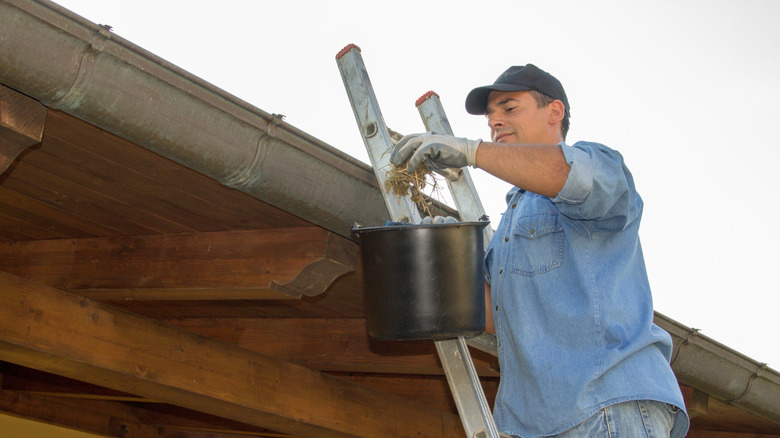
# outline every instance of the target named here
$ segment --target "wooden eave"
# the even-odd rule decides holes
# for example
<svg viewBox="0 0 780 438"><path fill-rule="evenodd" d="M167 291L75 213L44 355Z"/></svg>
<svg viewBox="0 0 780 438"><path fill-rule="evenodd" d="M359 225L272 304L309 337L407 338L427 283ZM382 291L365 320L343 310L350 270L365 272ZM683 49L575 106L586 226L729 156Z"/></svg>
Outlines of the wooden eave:
<svg viewBox="0 0 780 438"><path fill-rule="evenodd" d="M454 436L460 425L431 342L392 343L372 341L366 334L356 243L344 238L59 111L49 109L2 86L5 120L17 120L3 125L1 153L10 162L0 180L0 299L5 300L0 326L0 359L6 362L0 382L0 411L113 436L127 436L122 430L139 430L156 435L197 436L205 429L218 436L236 434L307 436L412 436L423 430L426 436ZM40 137L20 133L15 124L25 117L21 111L6 112L21 102L33 108ZM486 355L477 364L496 389L495 359ZM181 379L186 367L172 358L190 351L191 378ZM182 385L149 381L149 377L170 373ZM210 375L203 363L209 356L217 360ZM249 364L242 377L236 374L236 362ZM93 408L81 415L78 406L85 402ZM266 407L249 407L261 398ZM202 400L193 391L210 392ZM240 391L255 402L239 399Z"/></svg>
<svg viewBox="0 0 780 438"><path fill-rule="evenodd" d="M71 115L51 108L6 86L0 88L0 411L107 436L127 437L344 436L463 436L442 370L431 342L380 342L369 338L366 332L362 280L357 244L342 235L235 189ZM682 387L694 420L691 437L780 436L780 426L686 386ZM496 357L474 351L476 365L491 404L495 396L499 372Z"/></svg>
<svg viewBox="0 0 780 438"><path fill-rule="evenodd" d="M0 328L0 356L4 361L0 411L113 436L127 436L124 430L143 431L143 436L199 436L204 429L216 434L315 436L383 436L381 418L412 405L416 418L400 412L393 422L407 424L409 432L447 423L447 437L458 418L431 342L380 342L368 338L365 326L362 283L355 243L61 112L48 109L5 88L6 95L30 106L28 125L37 123L40 137L30 134L3 135L5 139L29 138L0 177L0 259L4 318ZM726 437L747 433L780 434L779 426L686 388L695 424ZM242 391L260 392L250 385L249 371L241 375L230 364L237 360L247 363L265 359L293 373L289 381L270 390L279 397L308 394L275 412L236 398ZM176 386L161 379L150 382L144 376L183 372L182 364L167 357L195 349L191 361L214 354L234 358L191 370L193 381ZM338 406L355 416L369 419L371 411L385 413L364 425L362 432L340 429L341 419L332 424L313 418L326 405ZM475 351L477 366L491 401L497 388L498 369L496 358ZM211 394L197 402L195 392L209 389L198 377L212 383L211 393L230 385L225 394ZM80 339L65 328L66 321L80 319L84 325L73 329L94 337ZM104 345L98 353L109 363L86 363L95 355L93 343ZM328 382L323 389L305 381L311 374ZM123 357L139 357L129 369L116 364ZM277 375L283 371L264 366L252 368ZM141 353L165 358L156 362L142 358ZM404 436L404 432L392 429L387 436ZM293 420L279 418L288 409ZM31 338L27 331L38 331L40 338ZM7 157L17 150L3 147ZM132 334L136 342L121 344ZM87 357L68 355L81 350ZM294 410L311 411L312 418ZM90 406L88 415L78 407ZM6 123L4 132L15 129Z"/></svg>

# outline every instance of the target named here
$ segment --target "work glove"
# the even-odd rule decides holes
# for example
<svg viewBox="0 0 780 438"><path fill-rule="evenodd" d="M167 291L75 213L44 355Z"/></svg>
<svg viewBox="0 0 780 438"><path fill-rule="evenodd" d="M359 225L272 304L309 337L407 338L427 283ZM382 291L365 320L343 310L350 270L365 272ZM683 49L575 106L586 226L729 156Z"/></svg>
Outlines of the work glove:
<svg viewBox="0 0 780 438"><path fill-rule="evenodd" d="M406 173L413 173L424 160L431 170L439 172L449 168L460 168L468 166L475 166L476 151L483 140L473 140L428 132L430 133L413 134L405 136L395 145L390 160L396 167L400 167L409 158Z"/></svg>
<svg viewBox="0 0 780 438"><path fill-rule="evenodd" d="M431 218L431 216L426 216L422 219L421 224L437 224L456 223L459 221L453 217L449 216L446 217L438 216Z"/></svg>

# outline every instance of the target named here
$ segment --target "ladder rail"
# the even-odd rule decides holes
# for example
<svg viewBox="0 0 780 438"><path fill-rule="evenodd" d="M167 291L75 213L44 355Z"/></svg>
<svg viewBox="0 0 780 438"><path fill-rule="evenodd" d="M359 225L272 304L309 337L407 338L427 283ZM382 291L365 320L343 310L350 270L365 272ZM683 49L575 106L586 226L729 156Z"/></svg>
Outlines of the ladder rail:
<svg viewBox="0 0 780 438"><path fill-rule="evenodd" d="M463 168L453 173L451 177L447 177L447 183L462 220L469 221L478 220L484 216L485 212L480 200L474 183L467 168ZM430 90L418 99L416 105L421 118L427 131L451 135L454 134L438 94ZM495 334L483 333L475 337L467 339L467 345L497 357L497 340ZM484 228L484 244L486 249L494 233L492 227L488 226Z"/></svg>
<svg viewBox="0 0 780 438"><path fill-rule="evenodd" d="M365 145L384 200L392 220L400 222L419 223L421 218L417 208L409 197L397 197L388 192L385 185L388 175L385 169L390 169L390 152L393 146L393 142L380 110L377 99L361 57L359 48L354 45L348 45L337 56L337 60L343 81L357 122L361 131L361 136Z"/></svg>
<svg viewBox="0 0 780 438"><path fill-rule="evenodd" d="M467 167L453 172L446 180L462 221L476 221L485 216L485 210L480 199L475 185ZM416 105L426 130L443 134L453 135L453 131L449 122L438 94L429 92L417 100ZM484 244L486 249L493 235L493 229L487 225L484 229Z"/></svg>
<svg viewBox="0 0 780 438"><path fill-rule="evenodd" d="M421 217L416 207L409 197L397 197L386 191L385 184L390 164L389 159L393 142L383 118L358 47L351 44L338 53L336 58L351 105L389 213L391 220L402 222L421 223ZM468 438L500 438L469 352L465 339L460 338L435 342L437 350ZM475 190L471 195L479 202ZM475 218L483 216L484 212Z"/></svg>
<svg viewBox="0 0 780 438"><path fill-rule="evenodd" d="M499 438L499 434L472 359L465 338L459 337L454 339L435 341L437 352L445 372L450 389L454 399L467 436L474 438Z"/></svg>
<svg viewBox="0 0 780 438"><path fill-rule="evenodd" d="M467 341L462 338L450 341L439 341L435 343L440 357L444 355L454 355L455 348L460 354L469 356L468 360L461 361L454 359L448 361L448 365L456 364L464 369L451 370L447 375L454 398L465 391L473 390L473 398L460 400L468 414L461 414L463 423L472 422L471 429L477 429L480 419L474 417L474 412L480 412L482 416L492 416L483 392L481 388L461 388L464 381L479 384L479 379L471 376L476 374L466 343L482 350L487 350L497 356L497 343L494 335L484 333ZM475 221L485 217L485 211L468 168L453 170L446 179L447 184L461 219L465 221ZM453 131L449 122L438 94L431 91L419 98L416 103L417 108L426 130L443 134L453 135ZM486 249L494 233L490 226L483 227L484 237L483 242ZM491 426L487 425L489 431Z"/></svg>

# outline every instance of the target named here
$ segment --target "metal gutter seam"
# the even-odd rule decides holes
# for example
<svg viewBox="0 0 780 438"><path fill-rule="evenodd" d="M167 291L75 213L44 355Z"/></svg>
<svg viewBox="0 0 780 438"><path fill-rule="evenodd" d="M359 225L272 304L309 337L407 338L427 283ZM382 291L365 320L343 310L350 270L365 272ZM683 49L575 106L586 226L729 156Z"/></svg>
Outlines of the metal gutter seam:
<svg viewBox="0 0 780 438"><path fill-rule="evenodd" d="M373 172L369 166L286 123L278 116L267 113L233 96L110 32L108 27L95 24L49 1L1 0L0 8L0 82L40 101L51 108L61 110L209 176L227 186L237 189L348 238L353 223L382 224L388 217Z"/></svg>
<svg viewBox="0 0 780 438"><path fill-rule="evenodd" d="M698 330L687 327L657 312L655 313L655 323L671 334L674 344L671 365L679 382L704 392L726 403L755 414L780 425L780 374L763 363L757 362L718 342L701 334Z"/></svg>

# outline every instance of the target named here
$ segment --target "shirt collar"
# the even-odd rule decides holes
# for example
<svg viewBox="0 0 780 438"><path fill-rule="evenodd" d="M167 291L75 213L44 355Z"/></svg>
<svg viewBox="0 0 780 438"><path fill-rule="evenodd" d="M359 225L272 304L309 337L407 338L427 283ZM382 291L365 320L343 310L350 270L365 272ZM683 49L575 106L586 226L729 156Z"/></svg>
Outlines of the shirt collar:
<svg viewBox="0 0 780 438"><path fill-rule="evenodd" d="M507 205L509 204L517 192L524 192L525 190L515 186L513 186L507 193L505 198Z"/></svg>

